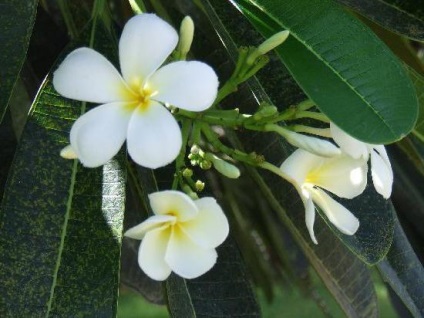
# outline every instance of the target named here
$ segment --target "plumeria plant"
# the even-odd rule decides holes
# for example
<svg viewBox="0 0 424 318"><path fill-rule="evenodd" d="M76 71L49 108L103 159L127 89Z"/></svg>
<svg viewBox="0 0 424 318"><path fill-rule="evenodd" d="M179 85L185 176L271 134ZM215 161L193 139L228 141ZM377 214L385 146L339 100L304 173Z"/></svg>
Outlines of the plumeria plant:
<svg viewBox="0 0 424 318"><path fill-rule="evenodd" d="M5 35L0 104L2 147L0 226L0 313L5 317L114 317L119 312L118 291L125 295L130 288L155 304L166 304L171 317L261 316L267 316L267 304L255 296L257 291L272 300L275 288L282 288L285 295L300 289L298 304L307 301L324 315L359 317L380 317L376 289L390 291L392 298L382 297L384 315L395 315L405 307L415 318L424 315L424 272L421 261L422 228L418 221L423 214L422 193L424 134L418 113L424 89L424 67L420 59L424 34L419 32L424 15L407 4L394 7L387 1L370 1L372 8L354 1L318 0L180 0L124 1L88 0L47 2L7 0L0 25ZM50 54L40 60L38 53L47 40L46 29L57 29ZM31 99L40 86L27 116L24 102ZM364 22L347 10L357 10ZM304 317L297 309L290 317ZM11 64L5 57L17 53ZM340 307L330 305L334 298Z"/></svg>

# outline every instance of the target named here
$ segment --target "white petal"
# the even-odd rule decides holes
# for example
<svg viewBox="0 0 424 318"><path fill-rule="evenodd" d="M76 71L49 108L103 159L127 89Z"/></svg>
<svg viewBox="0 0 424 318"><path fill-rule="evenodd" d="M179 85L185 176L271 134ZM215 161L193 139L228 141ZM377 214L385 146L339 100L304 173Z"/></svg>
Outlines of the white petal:
<svg viewBox="0 0 424 318"><path fill-rule="evenodd" d="M131 111L129 111L124 103L112 103L99 106L89 111L80 117L73 125L70 134L70 140L72 148L76 153L78 158L85 167L97 167L104 164L117 154L125 140L128 124L131 117Z"/></svg>
<svg viewBox="0 0 424 318"><path fill-rule="evenodd" d="M325 158L314 155L302 149L297 149L283 162L280 168L283 172L291 177L300 185L304 183L306 178L310 171L317 168L321 166L325 160Z"/></svg>
<svg viewBox="0 0 424 318"><path fill-rule="evenodd" d="M171 233L171 227L166 227L150 231L146 234L140 245L138 256L138 261L139 265L144 272L151 278L155 280L162 281L166 279L170 274L171 270L165 260L165 256L169 241Z"/></svg>
<svg viewBox="0 0 424 318"><path fill-rule="evenodd" d="M162 227L168 223L169 224L173 223L177 220L175 216L167 215L153 215L147 219L143 222L127 230L123 235L132 238L141 240L145 236L147 232Z"/></svg>
<svg viewBox="0 0 424 318"><path fill-rule="evenodd" d="M305 209L305 222L312 241L316 244L318 244L316 237L314 233L314 228L313 228L315 220L315 207L311 197L310 192L305 189L301 189L303 190L301 194L300 195L304 205Z"/></svg>
<svg viewBox="0 0 424 318"><path fill-rule="evenodd" d="M380 152L378 154L374 149L371 153L371 170L373 183L375 188L377 192L387 199L390 197L392 191L393 179L393 173L389 159L385 150L384 146L380 146L379 148L375 148Z"/></svg>
<svg viewBox="0 0 424 318"><path fill-rule="evenodd" d="M226 217L220 206L219 206L214 198L208 197L204 197L194 202L200 212L196 217L186 222L178 224L188 237L198 245L207 249L214 248L223 243L229 234L229 225Z"/></svg>
<svg viewBox="0 0 424 318"><path fill-rule="evenodd" d="M205 249L194 243L178 226L174 226L165 256L166 261L172 270L181 277L190 279L195 278L205 273L211 269L216 262L217 254L214 249Z"/></svg>
<svg viewBox="0 0 424 318"><path fill-rule="evenodd" d="M347 209L342 205L333 199L321 189L315 189L311 191L313 201L319 206L326 215L330 222L336 226L339 230L341 232L348 235L352 235L355 234L359 227L359 220Z"/></svg>
<svg viewBox="0 0 424 318"><path fill-rule="evenodd" d="M133 17L127 22L123 30L119 43L119 51L121 71L125 80L130 86L136 83L142 84L166 59L176 47L178 40L178 34L169 24L153 14L141 14Z"/></svg>
<svg viewBox="0 0 424 318"><path fill-rule="evenodd" d="M352 137L339 128L335 124L331 122L330 124L330 128L332 136L335 142L339 145L342 150L350 156L356 159L362 158L367 161L369 156L369 150L366 144Z"/></svg>
<svg viewBox="0 0 424 318"><path fill-rule="evenodd" d="M301 134L291 131L287 130L286 136L285 137L288 142L293 145L297 147L305 150L316 155L326 157L332 157L341 154L341 150L329 141Z"/></svg>
<svg viewBox="0 0 424 318"><path fill-rule="evenodd" d="M149 194L149 198L150 204L154 213L158 215L173 215L177 218L177 222L183 222L194 218L199 214L198 209L192 199L187 195L181 192L172 190L166 190Z"/></svg>
<svg viewBox="0 0 424 318"><path fill-rule="evenodd" d="M330 191L340 197L349 199L360 195L365 189L367 182L367 173L368 167L366 162L362 159L354 159L346 155L342 155L336 157L325 159L320 167L315 170L311 170L310 176L311 180L308 180L313 184Z"/></svg>
<svg viewBox="0 0 424 318"><path fill-rule="evenodd" d="M175 160L179 153L182 143L182 138L180 128L177 122L168 110L157 102L151 101L147 109L137 108L131 118L128 129L127 141L129 154L135 162L142 166L153 169L164 166Z"/></svg>
<svg viewBox="0 0 424 318"><path fill-rule="evenodd" d="M118 72L112 64L107 59L97 52L89 48L79 48L68 55L58 68L54 73L53 82L54 87L61 95L72 99L96 103L110 103L125 100L127 86Z"/></svg>
<svg viewBox="0 0 424 318"><path fill-rule="evenodd" d="M183 109L193 111L202 111L210 107L216 98L218 86L218 79L213 69L205 63L194 61L187 62L185 61L179 61L167 65L161 68L150 77L148 83L154 91L158 91L156 95L152 97L155 100L170 104Z"/></svg>

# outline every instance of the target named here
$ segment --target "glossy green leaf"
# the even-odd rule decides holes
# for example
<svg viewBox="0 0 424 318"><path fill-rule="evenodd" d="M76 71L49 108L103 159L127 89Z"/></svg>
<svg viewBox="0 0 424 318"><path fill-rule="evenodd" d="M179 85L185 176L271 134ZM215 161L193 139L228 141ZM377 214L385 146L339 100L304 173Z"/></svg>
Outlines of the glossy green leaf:
<svg viewBox="0 0 424 318"><path fill-rule="evenodd" d="M292 0L276 2L269 0L235 0L236 4L263 35L267 37L283 29L288 29L291 35L285 43L276 50L296 80L306 93L329 118L348 133L365 142L376 144L389 143L400 139L412 130L417 117L417 99L411 83L400 62L380 40L367 28L356 19L342 10L338 5L329 0L306 0L302 1Z"/></svg>
<svg viewBox="0 0 424 318"><path fill-rule="evenodd" d="M408 0L404 1L394 0L339 0L337 1L349 7L363 15L369 19L392 31L407 37L420 41L424 40L424 15L423 4L421 0Z"/></svg>
<svg viewBox="0 0 424 318"><path fill-rule="evenodd" d="M65 160L59 156L59 152L69 141L69 131L72 124L85 108L85 103L69 100L59 96L52 86L52 76L49 74L35 100L17 150L0 211L0 312L2 317L115 317L117 306L120 247L122 232L125 192L125 170L122 166L124 159L122 154L99 169L87 169L75 160ZM112 37L100 27L95 27L93 47L109 56L116 51ZM81 43L87 45L91 29Z"/></svg>
<svg viewBox="0 0 424 318"><path fill-rule="evenodd" d="M415 71L411 68L408 68L408 71L414 85L418 97L419 107L419 114L417 122L412 132L412 133L424 143L424 77Z"/></svg>
<svg viewBox="0 0 424 318"><path fill-rule="evenodd" d="M393 244L388 254L386 259L381 262L377 265L380 272L385 280L402 300L414 317L422 317L424 314L424 287L423 283L424 279L424 269L420 261L417 257L408 240L398 220L396 220L395 233Z"/></svg>
<svg viewBox="0 0 424 318"><path fill-rule="evenodd" d="M0 0L0 41L1 45L0 54L0 122L1 122L8 104L10 96L20 71L25 59L35 18L38 0L32 0L25 1L17 0Z"/></svg>
<svg viewBox="0 0 424 318"><path fill-rule="evenodd" d="M367 266L348 250L343 243L358 252L367 246L360 236L356 236L357 242L349 242L342 236L338 240L321 218L316 219L315 230L318 236L319 245L313 245L305 226L303 207L296 191L279 178L264 172L249 168L249 172L256 182L257 186L279 216L281 222L287 226L312 265L321 277L324 283L349 317L376 317L378 313L376 296ZM252 31L243 19L232 10L231 6L220 1L210 1L211 7L206 5L208 14L212 22L216 21L215 14L220 18L214 24L217 32L224 45L229 51L230 56L235 56L235 46L244 40L244 33L252 35ZM248 151L255 150L265 155L268 161L279 163L291 152L291 148L281 142L280 138L276 136L242 132L230 138L237 149L246 147ZM281 82L289 82L287 74L280 76L273 74L277 71L275 67L263 73L263 77L279 78L273 86L268 86L269 90L279 95L285 105L290 105L291 101L301 98L293 86L292 94L281 95L281 90L275 90ZM228 101L229 105L240 105L244 111L251 109L256 109L257 105L248 88L244 85L234 98ZM372 249L374 245L381 251L386 250L390 242L373 235L367 231L367 239L372 240L374 244L367 245ZM255 95L265 99L267 95L256 81L252 80L248 83ZM376 261L371 249L360 257L373 256L369 261ZM370 211L365 209L360 212L359 218ZM372 214L382 213L382 219L385 214L381 209ZM373 226L377 227L380 221L375 222ZM284 73L284 68L277 70Z"/></svg>

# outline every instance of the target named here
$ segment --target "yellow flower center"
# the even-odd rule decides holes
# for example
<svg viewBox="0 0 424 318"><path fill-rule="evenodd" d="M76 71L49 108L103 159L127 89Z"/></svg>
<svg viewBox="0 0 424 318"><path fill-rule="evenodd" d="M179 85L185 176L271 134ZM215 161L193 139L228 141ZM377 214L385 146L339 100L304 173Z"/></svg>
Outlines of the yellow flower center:
<svg viewBox="0 0 424 318"><path fill-rule="evenodd" d="M131 111L138 109L143 111L147 110L151 103L151 97L157 94L157 91L153 90L147 83L143 83L140 78L135 78L128 84L128 88L123 92L123 96L124 100L128 101L128 106Z"/></svg>

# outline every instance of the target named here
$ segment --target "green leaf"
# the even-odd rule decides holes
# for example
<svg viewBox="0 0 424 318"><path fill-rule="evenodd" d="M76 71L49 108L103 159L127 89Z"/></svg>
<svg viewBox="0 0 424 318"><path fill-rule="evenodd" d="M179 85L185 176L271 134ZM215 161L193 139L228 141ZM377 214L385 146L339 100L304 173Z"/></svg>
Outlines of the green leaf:
<svg viewBox="0 0 424 318"><path fill-rule="evenodd" d="M279 2L268 0L234 0L236 4L266 38L283 29L288 29L291 35L286 42L277 49L279 55L296 80L306 93L329 118L348 133L363 141L374 144L389 143L400 139L413 129L417 116L417 99L411 83L399 61L381 41L367 28L356 19L342 10L338 5L329 0L290 0Z"/></svg>
<svg viewBox="0 0 424 318"><path fill-rule="evenodd" d="M339 0L337 1L349 7L363 15L369 19L394 32L407 37L420 41L424 41L424 12L422 9L422 0L408 0L404 1L392 0Z"/></svg>
<svg viewBox="0 0 424 318"><path fill-rule="evenodd" d="M51 73L44 83L34 103L15 156L13 167L9 176L0 212L0 312L3 317L114 317L117 309L119 263L125 195L125 170L122 166L124 159L122 154L99 169L87 169L75 160L64 160L59 155L60 150L68 143L70 126L85 108L85 103L69 100L59 96L52 86ZM102 28L96 25L94 35L94 48L103 53L116 52L112 37ZM81 43L88 43L91 29Z"/></svg>
<svg viewBox="0 0 424 318"><path fill-rule="evenodd" d="M413 83L416 90L416 93L418 97L419 107L419 114L418 119L412 133L424 143L424 77L416 72L412 68L408 68L408 71Z"/></svg>
<svg viewBox="0 0 424 318"><path fill-rule="evenodd" d="M387 258L378 264L378 268L384 279L393 289L402 300L414 317L422 317L424 314L424 284L424 269L420 261L417 257L408 240L398 220L396 218L395 233L393 244L387 256Z"/></svg>
<svg viewBox="0 0 424 318"><path fill-rule="evenodd" d="M186 280L173 274L167 281L166 285L168 300L168 304L172 317L179 318L204 317L260 317L260 310L248 278L244 264L236 245L230 236L221 246L217 248L218 256L218 261L212 270L198 278L191 280Z"/></svg>
<svg viewBox="0 0 424 318"><path fill-rule="evenodd" d="M1 45L0 58L0 122L2 121L10 96L23 64L24 63L35 18L38 0L32 0L25 1L17 0L0 0L0 10L1 14L0 23L0 41Z"/></svg>

